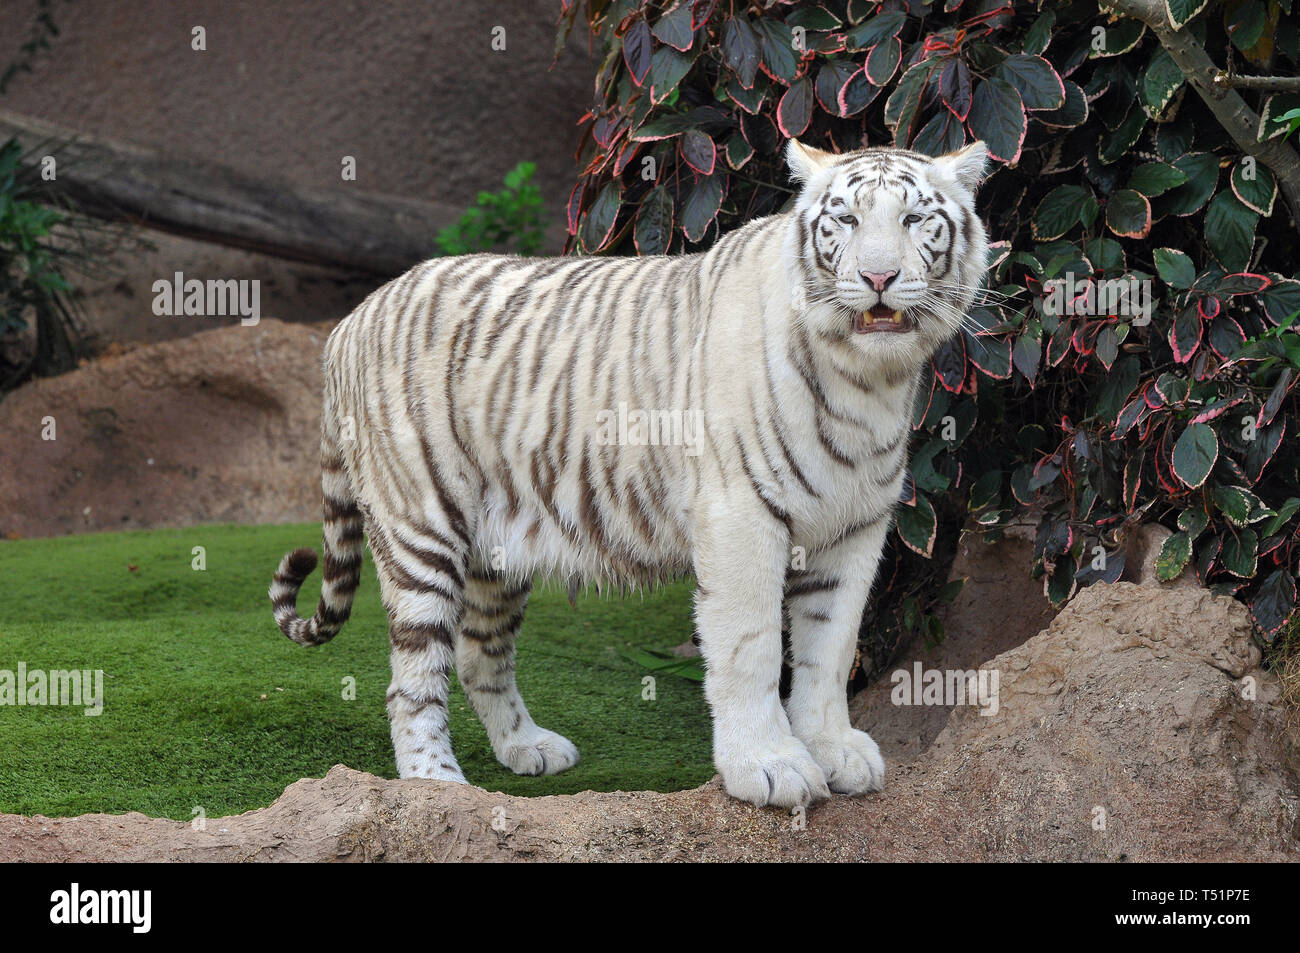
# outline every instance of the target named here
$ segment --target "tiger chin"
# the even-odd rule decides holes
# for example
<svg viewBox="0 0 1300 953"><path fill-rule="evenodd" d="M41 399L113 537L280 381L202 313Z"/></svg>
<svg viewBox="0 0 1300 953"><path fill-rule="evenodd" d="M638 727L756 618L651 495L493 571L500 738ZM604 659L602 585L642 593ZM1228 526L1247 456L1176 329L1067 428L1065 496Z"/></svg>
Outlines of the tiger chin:
<svg viewBox="0 0 1300 953"><path fill-rule="evenodd" d="M578 763L576 746L534 722L515 684L515 645L534 577L637 586L693 573L697 583L694 611L713 723L713 758L728 793L753 804L792 807L837 793L880 791L886 771L875 741L850 725L845 692L860 623L903 483L914 398L928 357L958 330L986 270L987 238L972 203L987 162L982 142L937 159L893 148L834 155L791 140L786 159L800 190L792 208L733 231L704 253L646 258L469 256L429 260L377 290L331 333L325 349L321 454L324 519L323 585L313 616L298 616L296 594L318 560L310 548L285 555L269 589L276 623L292 641L315 646L335 636L349 616L368 538L388 616L392 674L386 702L399 776L465 782L449 739L447 705L452 666L502 765L520 774L552 774ZM621 407L643 409L636 432L609 437L608 416ZM783 622L789 628L790 691L780 697ZM692 442L671 424L683 418L700 421Z"/></svg>

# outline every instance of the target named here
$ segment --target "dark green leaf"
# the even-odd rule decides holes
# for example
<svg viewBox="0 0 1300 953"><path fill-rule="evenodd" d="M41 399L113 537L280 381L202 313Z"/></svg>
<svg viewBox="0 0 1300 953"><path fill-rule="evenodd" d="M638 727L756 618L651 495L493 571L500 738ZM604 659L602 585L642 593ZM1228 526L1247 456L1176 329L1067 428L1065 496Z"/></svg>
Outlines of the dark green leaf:
<svg viewBox="0 0 1300 953"><path fill-rule="evenodd" d="M1269 168L1249 157L1234 164L1230 178L1231 190L1243 205L1260 215L1266 217L1271 215L1278 190L1277 180Z"/></svg>
<svg viewBox="0 0 1300 953"><path fill-rule="evenodd" d="M1187 486L1194 489L1203 485L1218 458L1218 441L1213 429L1208 424L1200 423L1189 424L1174 445L1172 461L1174 474Z"/></svg>
<svg viewBox="0 0 1300 953"><path fill-rule="evenodd" d="M1148 197L1155 197L1187 182L1187 174L1171 164L1163 162L1149 162L1136 167L1130 175L1128 187L1142 193Z"/></svg>
<svg viewBox="0 0 1300 953"><path fill-rule="evenodd" d="M1008 164L1018 163L1027 127L1027 120L1019 92L1003 79L993 77L977 85L974 90L968 124L973 134L984 141L991 157Z"/></svg>
<svg viewBox="0 0 1300 953"><path fill-rule="evenodd" d="M756 22L762 41L762 64L773 78L787 85L797 78L799 66L799 57L795 51L793 34L789 26L782 22L769 17L762 17Z"/></svg>
<svg viewBox="0 0 1300 953"><path fill-rule="evenodd" d="M868 55L865 65L865 70L870 81L877 86L885 86L897 71L901 58L902 50L901 41L896 37L889 37L876 44Z"/></svg>
<svg viewBox="0 0 1300 953"><path fill-rule="evenodd" d="M1011 54L998 66L996 74L1018 90L1025 110L1054 110L1066 105L1066 92L1061 78L1050 64L1040 56L1024 54Z"/></svg>
<svg viewBox="0 0 1300 953"><path fill-rule="evenodd" d="M935 512L928 499L918 492L914 506L899 506L896 511L897 515L897 530L900 538L907 547L925 558L929 558L932 552L937 530L937 520Z"/></svg>
<svg viewBox="0 0 1300 953"><path fill-rule="evenodd" d="M652 52L652 41L649 27L644 19L638 19L630 26L623 39L623 57L628 70L637 86L641 86L651 68Z"/></svg>
<svg viewBox="0 0 1300 953"><path fill-rule="evenodd" d="M1266 642L1271 642L1292 615L1296 604L1296 586L1290 570L1285 568L1276 570L1267 577L1260 587L1250 605L1252 616L1262 632Z"/></svg>
<svg viewBox="0 0 1300 953"><path fill-rule="evenodd" d="M1152 52L1152 56L1142 79L1142 90L1144 99L1156 116L1162 114L1186 78L1164 46L1158 44Z"/></svg>
<svg viewBox="0 0 1300 953"><path fill-rule="evenodd" d="M1196 277L1195 267L1190 257L1182 251L1171 248L1157 248L1153 255L1158 274L1165 283L1176 289L1185 290L1191 287Z"/></svg>
<svg viewBox="0 0 1300 953"><path fill-rule="evenodd" d="M611 237L621 202L621 190L619 181L613 180L604 186L584 218L580 234L582 245L589 252L593 253L602 249Z"/></svg>
<svg viewBox="0 0 1300 953"><path fill-rule="evenodd" d="M666 46L660 46L653 54L650 73L651 89L651 99L656 104L664 101L674 91L693 63L693 57Z"/></svg>
<svg viewBox="0 0 1300 953"><path fill-rule="evenodd" d="M753 87L761 56L759 37L749 20L743 16L735 16L728 18L723 28L722 51L725 63L736 75L744 88L749 89Z"/></svg>
<svg viewBox="0 0 1300 953"><path fill-rule="evenodd" d="M1249 579L1255 575L1257 566L1258 537L1252 529L1246 528L1237 533L1229 532L1224 535L1222 549L1220 558L1224 569L1231 574L1240 578Z"/></svg>
<svg viewBox="0 0 1300 953"><path fill-rule="evenodd" d="M1108 228L1118 236L1128 238L1145 238L1149 231L1152 223L1152 213L1150 204L1147 198L1139 192L1131 189L1124 189L1113 192L1106 206L1106 223Z"/></svg>
<svg viewBox="0 0 1300 953"><path fill-rule="evenodd" d="M1185 25L1202 10L1207 6L1209 0L1165 0L1165 6L1169 21L1175 29L1180 29Z"/></svg>
<svg viewBox="0 0 1300 953"><path fill-rule="evenodd" d="M690 241L699 243L720 208L724 191L722 174L717 174L699 179L688 195L683 206L681 219L683 232Z"/></svg>
<svg viewBox="0 0 1300 953"><path fill-rule="evenodd" d="M777 111L777 119L779 128L783 136L790 139L797 138L806 130L811 120L813 108L813 82L805 76L792 83L781 99Z"/></svg>
<svg viewBox="0 0 1300 953"><path fill-rule="evenodd" d="M658 186L645 195L638 210L634 231L634 241L638 254L644 256L666 254L669 248L674 222L674 203L672 197L664 186Z"/></svg>
<svg viewBox="0 0 1300 953"><path fill-rule="evenodd" d="M1254 244L1255 229L1260 216L1240 202L1231 192L1223 191L1214 197L1205 213L1204 232L1207 244L1217 261L1229 272L1245 271L1249 265Z"/></svg>
<svg viewBox="0 0 1300 953"><path fill-rule="evenodd" d="M1183 571L1191 556L1191 539L1186 533L1181 532L1173 534L1165 540L1156 560L1157 579L1162 582L1168 582L1177 578Z"/></svg>
<svg viewBox="0 0 1300 953"><path fill-rule="evenodd" d="M846 47L850 50L862 50L870 48L886 38L896 36L901 30L906 20L906 14L902 12L879 13L879 14L864 21L846 33Z"/></svg>
<svg viewBox="0 0 1300 953"><path fill-rule="evenodd" d="M1039 241L1048 241L1060 238L1080 223L1085 204L1091 199L1091 194L1087 189L1079 185L1062 185L1053 189L1044 196L1034 214L1031 227L1034 238Z"/></svg>

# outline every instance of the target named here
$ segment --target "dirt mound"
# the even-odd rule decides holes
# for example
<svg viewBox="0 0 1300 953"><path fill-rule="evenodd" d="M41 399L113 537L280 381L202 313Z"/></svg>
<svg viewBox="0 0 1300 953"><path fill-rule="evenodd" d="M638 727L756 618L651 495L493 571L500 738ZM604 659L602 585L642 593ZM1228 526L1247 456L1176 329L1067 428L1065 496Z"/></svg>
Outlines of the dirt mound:
<svg viewBox="0 0 1300 953"><path fill-rule="evenodd" d="M68 374L29 383L0 402L0 432L6 435L0 468L0 535L33 537L102 530L178 526L217 521L276 522L320 518L319 466L320 354L331 325L298 325L265 319L255 326L222 328L100 359Z"/></svg>
<svg viewBox="0 0 1300 953"><path fill-rule="evenodd" d="M999 673L996 715L957 705L932 743L910 760L892 765L884 794L860 799L837 797L800 814L752 807L725 797L716 781L690 792L595 793L527 799L447 783L384 780L337 765L324 779L297 781L270 808L207 821L205 830L137 814L56 819L0 816L0 858L12 860L783 860L1215 860L1296 859L1298 846L1296 753L1283 727L1275 681L1260 671L1244 607L1202 591L1145 588L1123 583L1086 589L1041 633L985 662L983 669ZM886 701L857 707L858 724L884 735L903 711Z"/></svg>

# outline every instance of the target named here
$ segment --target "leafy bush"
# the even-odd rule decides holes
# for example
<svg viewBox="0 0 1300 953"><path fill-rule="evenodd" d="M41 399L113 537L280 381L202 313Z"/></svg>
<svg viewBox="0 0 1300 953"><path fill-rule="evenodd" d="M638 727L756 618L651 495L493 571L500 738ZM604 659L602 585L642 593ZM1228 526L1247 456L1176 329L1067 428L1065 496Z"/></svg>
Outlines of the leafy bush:
<svg viewBox="0 0 1300 953"><path fill-rule="evenodd" d="M1267 641L1294 611L1300 550L1300 411L1295 394L1300 342L1291 322L1300 305L1295 224L1288 222L1274 169L1246 158L1147 26L1080 0L1051 5L852 0L659 3L651 0L566 0L561 17L561 37L583 18L603 53L595 103L585 120L584 170L568 201L569 247L576 252L657 254L703 249L729 228L780 208L792 192L779 153L789 136L836 151L889 143L936 155L981 137L999 164L978 200L996 246L985 299L973 312L975 326L940 351L914 416L913 495L898 512L894 565L882 568L883 603L897 630L899 562L930 555L968 514L991 537L1012 521L1036 523L1035 571L1053 602L1064 602L1079 586L1120 577L1125 537L1141 522L1159 521L1175 532L1159 557L1162 577L1194 572L1203 584L1246 600ZM1255 74L1295 75L1300 58L1300 20L1289 1L1241 0L1207 9L1205 0L1170 0L1195 42L1221 60L1245 59ZM1300 94L1241 90L1265 138L1283 137Z"/></svg>
<svg viewBox="0 0 1300 953"><path fill-rule="evenodd" d="M33 371L52 372L69 368L72 364L74 347L73 314L68 294L70 287L63 273L64 255L53 242L54 229L66 220L64 214L38 201L41 191L36 167L24 163L23 150L17 141L11 140L0 146L0 335L27 329L28 315L35 315L35 341L9 360L0 355L0 393L18 383Z"/></svg>
<svg viewBox="0 0 1300 953"><path fill-rule="evenodd" d="M456 255L493 251L514 251L523 255L535 254L542 244L542 205L540 191L531 181L536 165L530 162L521 162L505 176L503 189L494 193L479 192L475 206L466 211L457 223L442 230L435 239L442 255Z"/></svg>

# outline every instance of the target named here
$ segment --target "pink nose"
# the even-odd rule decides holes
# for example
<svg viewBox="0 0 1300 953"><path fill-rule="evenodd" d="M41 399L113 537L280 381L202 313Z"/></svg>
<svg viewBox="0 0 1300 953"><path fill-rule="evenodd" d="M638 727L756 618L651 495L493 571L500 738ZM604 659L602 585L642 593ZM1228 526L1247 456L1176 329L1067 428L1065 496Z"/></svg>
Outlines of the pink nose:
<svg viewBox="0 0 1300 953"><path fill-rule="evenodd" d="M897 276L898 272L896 270L884 273L861 272L862 277L872 285L877 292L883 292L891 281Z"/></svg>

